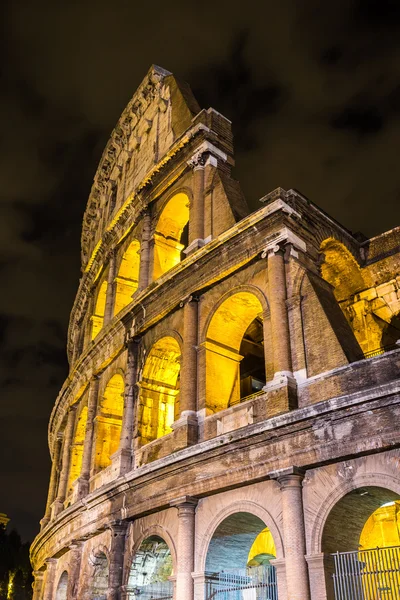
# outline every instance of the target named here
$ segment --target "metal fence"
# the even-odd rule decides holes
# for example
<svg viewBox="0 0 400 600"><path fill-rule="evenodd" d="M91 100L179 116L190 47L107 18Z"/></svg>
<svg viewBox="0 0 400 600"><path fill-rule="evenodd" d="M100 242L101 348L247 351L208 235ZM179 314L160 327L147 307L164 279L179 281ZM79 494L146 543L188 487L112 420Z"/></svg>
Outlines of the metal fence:
<svg viewBox="0 0 400 600"><path fill-rule="evenodd" d="M127 590L127 596L128 600L173 600L173 583L170 581L164 581L150 584L143 586L139 586Z"/></svg>
<svg viewBox="0 0 400 600"><path fill-rule="evenodd" d="M269 566L254 567L243 570L226 571L218 573L206 573L205 587L206 595L206 600L278 600L278 595L276 575L275 567Z"/></svg>
<svg viewBox="0 0 400 600"><path fill-rule="evenodd" d="M400 546L380 548L351 552L340 552L333 554L334 562L334 572L333 576L335 600L400 600Z"/></svg>

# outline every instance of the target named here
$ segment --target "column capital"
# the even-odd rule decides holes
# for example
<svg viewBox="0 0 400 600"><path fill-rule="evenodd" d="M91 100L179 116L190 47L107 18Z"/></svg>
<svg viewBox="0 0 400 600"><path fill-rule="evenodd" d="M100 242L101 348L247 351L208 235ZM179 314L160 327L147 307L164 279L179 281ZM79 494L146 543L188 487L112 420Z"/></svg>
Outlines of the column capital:
<svg viewBox="0 0 400 600"><path fill-rule="evenodd" d="M286 245L290 245L296 249L306 252L307 248L306 243L300 237L287 227L283 227L279 230L271 234L266 237L266 245L261 255L264 258L271 254L283 253Z"/></svg>
<svg viewBox="0 0 400 600"><path fill-rule="evenodd" d="M43 579L44 575L44 571L42 570L34 570L33 569L32 574L35 579Z"/></svg>
<svg viewBox="0 0 400 600"><path fill-rule="evenodd" d="M305 474L305 469L296 466L292 466L287 468L277 470L269 473L269 478L277 481L281 485L281 489L291 487L301 487Z"/></svg>
<svg viewBox="0 0 400 600"><path fill-rule="evenodd" d="M47 558L46 560L45 558L45 563L51 567L56 565L58 561L58 559L56 558Z"/></svg>
<svg viewBox="0 0 400 600"><path fill-rule="evenodd" d="M200 301L200 297L198 295L194 294L185 297L181 300L179 305L181 308L188 304L193 303L197 303Z"/></svg>
<svg viewBox="0 0 400 600"><path fill-rule="evenodd" d="M119 536L123 536L125 535L129 525L128 521L117 520L113 520L108 523L107 528L110 529L114 537Z"/></svg>
<svg viewBox="0 0 400 600"><path fill-rule="evenodd" d="M206 153L202 150L201 150L197 152L187 161L188 166L192 169L195 170L200 169L204 169L207 157Z"/></svg>
<svg viewBox="0 0 400 600"><path fill-rule="evenodd" d="M194 511L198 503L198 499L194 497L190 496L181 496L170 502L170 506L178 508L178 512L181 509L190 509Z"/></svg>
<svg viewBox="0 0 400 600"><path fill-rule="evenodd" d="M84 541L82 540L75 540L69 545L69 549L72 551L79 550L83 547L84 544Z"/></svg>

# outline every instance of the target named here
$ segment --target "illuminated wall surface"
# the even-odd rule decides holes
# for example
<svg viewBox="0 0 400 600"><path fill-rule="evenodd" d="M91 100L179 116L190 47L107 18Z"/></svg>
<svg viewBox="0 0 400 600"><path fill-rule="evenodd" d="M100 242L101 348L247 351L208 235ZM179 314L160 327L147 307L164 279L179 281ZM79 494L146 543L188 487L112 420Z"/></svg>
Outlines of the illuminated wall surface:
<svg viewBox="0 0 400 600"><path fill-rule="evenodd" d="M83 446L85 437L88 411L87 406L84 406L81 410L77 422L74 438L71 450L70 469L68 485L68 492L72 492L72 483L77 480L80 475L83 455Z"/></svg>
<svg viewBox="0 0 400 600"><path fill-rule="evenodd" d="M131 302L133 293L137 290L139 277L140 255L140 241L134 240L129 246L123 255L120 267L115 282L116 289L115 296L114 315L118 314L121 310Z"/></svg>
<svg viewBox="0 0 400 600"><path fill-rule="evenodd" d="M146 360L141 381L140 400L139 431L142 443L148 442L172 432L171 426L179 412L179 382L181 350L178 343L173 337L163 337L154 344Z"/></svg>
<svg viewBox="0 0 400 600"><path fill-rule="evenodd" d="M96 418L97 433L96 438L95 463L96 470L100 470L106 468L111 462L111 457L118 449L121 432L122 420L124 401L123 397L124 393L124 382L123 377L119 374L115 374L109 381L106 386L103 397L101 401L100 412Z"/></svg>
<svg viewBox="0 0 400 600"><path fill-rule="evenodd" d="M180 193L175 195L168 201L161 214L158 221L154 237L154 255L153 278L155 280L176 265L181 261L181 254L185 246L181 241L183 231L189 219L189 199L186 194Z"/></svg>
<svg viewBox="0 0 400 600"><path fill-rule="evenodd" d="M93 340L99 333L103 326L105 310L107 290L107 281L103 281L100 285L95 306L95 310L92 319L92 330L91 339Z"/></svg>
<svg viewBox="0 0 400 600"><path fill-rule="evenodd" d="M359 553L359 559L364 573L363 578L363 586L366 600L383 599L400 600L400 573L398 561L398 554L384 553ZM376 548L388 548L394 546L400 546L400 500L383 506L376 510L368 519L362 531L360 538L360 550Z"/></svg>

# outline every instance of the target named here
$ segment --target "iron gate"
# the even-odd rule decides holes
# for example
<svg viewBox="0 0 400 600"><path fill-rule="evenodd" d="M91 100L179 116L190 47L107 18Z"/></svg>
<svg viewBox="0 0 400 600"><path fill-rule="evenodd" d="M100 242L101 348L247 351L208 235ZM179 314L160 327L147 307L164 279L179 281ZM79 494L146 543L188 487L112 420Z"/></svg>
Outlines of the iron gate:
<svg viewBox="0 0 400 600"><path fill-rule="evenodd" d="M272 565L255 567L242 570L226 571L218 573L206 573L205 586L206 596L206 600L278 600L278 595L276 575L276 570Z"/></svg>
<svg viewBox="0 0 400 600"><path fill-rule="evenodd" d="M143 586L139 586L127 590L128 593L127 596L129 600L173 600L173 583L169 581L153 583Z"/></svg>
<svg viewBox="0 0 400 600"><path fill-rule="evenodd" d="M333 576L335 600L400 600L400 546L380 548L351 552L338 552L333 554L334 562L334 572Z"/></svg>

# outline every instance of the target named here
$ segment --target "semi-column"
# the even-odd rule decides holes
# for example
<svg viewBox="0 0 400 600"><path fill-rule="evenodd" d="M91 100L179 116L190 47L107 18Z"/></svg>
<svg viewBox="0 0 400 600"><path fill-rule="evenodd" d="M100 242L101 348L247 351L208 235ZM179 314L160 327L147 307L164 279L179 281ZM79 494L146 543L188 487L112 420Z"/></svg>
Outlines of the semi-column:
<svg viewBox="0 0 400 600"><path fill-rule="evenodd" d="M32 600L41 600L43 585L44 571L33 571L33 573L34 581L32 586L33 588L33 593Z"/></svg>
<svg viewBox="0 0 400 600"><path fill-rule="evenodd" d="M57 436L55 443L51 472L49 488L46 506L45 514L43 518L40 522L42 529L47 525L51 517L51 513L52 505L56 497L57 489L58 476L60 467L60 459L62 443L62 438L59 436Z"/></svg>
<svg viewBox="0 0 400 600"><path fill-rule="evenodd" d="M287 600L310 600L310 596L307 563L305 558L306 548L304 518L302 492L302 485L304 474L301 470L295 467L291 467L270 474L270 478L277 480L280 485L281 493L283 528L286 573L287 595Z"/></svg>
<svg viewBox="0 0 400 600"><path fill-rule="evenodd" d="M97 410L99 383L99 377L95 375L90 379L88 398L88 409L83 450L81 472L78 481L78 494L79 498L86 496L89 490L89 482L91 466L93 442L94 430L94 421Z"/></svg>
<svg viewBox="0 0 400 600"><path fill-rule="evenodd" d="M49 558L45 560L46 564L46 572L45 583L44 587L43 600L54 600L54 593L55 583L56 569L58 560L55 558Z"/></svg>
<svg viewBox="0 0 400 600"><path fill-rule="evenodd" d="M292 376L292 370L289 327L288 315L286 303L287 294L286 289L286 278L284 256L284 251L280 246L276 246L268 251L268 278L269 300L271 322L274 364L275 377L284 376Z"/></svg>
<svg viewBox="0 0 400 600"><path fill-rule="evenodd" d="M138 389L137 385L138 373L138 362L141 342L141 338L135 338L128 342L127 355L127 369L125 378L124 401L124 408L119 450L113 457L113 464L118 470L118 475L128 472L133 466L133 447L132 447L135 424L135 418L137 402Z"/></svg>
<svg viewBox="0 0 400 600"><path fill-rule="evenodd" d="M192 177L193 185L193 196L190 204L189 225L189 243L185 253L189 254L192 251L196 250L204 244L204 177L205 157L204 153L198 153L188 161L189 166L193 169Z"/></svg>
<svg viewBox="0 0 400 600"><path fill-rule="evenodd" d="M75 423L76 405L69 408L66 427L64 433L62 456L62 464L58 487L58 493L54 505L54 513L56 517L63 509L63 505L65 500L69 475L71 449Z"/></svg>
<svg viewBox="0 0 400 600"><path fill-rule="evenodd" d="M186 432L181 441L183 446L193 444L197 442L197 364L198 326L198 299L191 296L183 302L183 339L181 365L180 380L180 415L178 420L174 424L174 430L184 427Z"/></svg>
<svg viewBox="0 0 400 600"><path fill-rule="evenodd" d="M84 541L74 541L69 547L70 556L69 563L68 579L67 592L67 596L68 600L79 600L79 582L81 566L82 554L83 547Z"/></svg>
<svg viewBox="0 0 400 600"><path fill-rule="evenodd" d="M177 599L194 600L194 583L192 575L194 568L195 538L195 514L198 501L196 498L185 496L172 502L171 505L176 507L178 511L178 530L177 553L176 586L176 591L175 596Z"/></svg>
<svg viewBox="0 0 400 600"><path fill-rule="evenodd" d="M139 276L138 291L141 291L148 287L150 279L150 245L151 223L150 213L146 211L143 216L142 223L142 233L140 245L140 263Z"/></svg>
<svg viewBox="0 0 400 600"><path fill-rule="evenodd" d="M107 600L120 600L121 596L121 587L123 583L123 571L125 547L126 535L128 527L128 521L114 521L110 523L111 539L111 543L109 559L109 579Z"/></svg>
<svg viewBox="0 0 400 600"><path fill-rule="evenodd" d="M112 251L109 256L108 269L106 298L104 318L104 326L111 321L113 317L114 306L115 300L115 288L116 266L116 262L115 253L116 252Z"/></svg>

